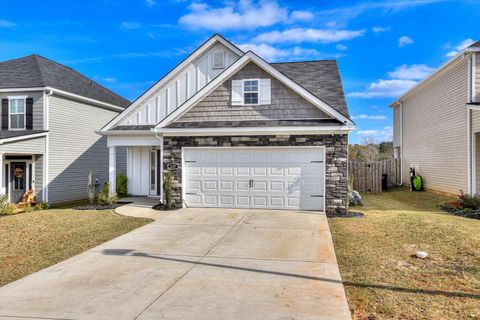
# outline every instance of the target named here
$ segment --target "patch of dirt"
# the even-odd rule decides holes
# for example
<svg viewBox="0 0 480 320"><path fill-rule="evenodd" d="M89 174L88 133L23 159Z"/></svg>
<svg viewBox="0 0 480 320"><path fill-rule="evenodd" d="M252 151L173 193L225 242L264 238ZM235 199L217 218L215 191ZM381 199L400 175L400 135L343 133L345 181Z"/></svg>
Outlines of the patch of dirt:
<svg viewBox="0 0 480 320"><path fill-rule="evenodd" d="M161 203L158 204L152 207L153 210L161 211L165 211L178 210L178 209L174 207L168 208L165 204Z"/></svg>
<svg viewBox="0 0 480 320"><path fill-rule="evenodd" d="M327 213L327 217L332 218L363 218L364 216L364 214L360 212L353 211L349 211L349 212L345 214Z"/></svg>

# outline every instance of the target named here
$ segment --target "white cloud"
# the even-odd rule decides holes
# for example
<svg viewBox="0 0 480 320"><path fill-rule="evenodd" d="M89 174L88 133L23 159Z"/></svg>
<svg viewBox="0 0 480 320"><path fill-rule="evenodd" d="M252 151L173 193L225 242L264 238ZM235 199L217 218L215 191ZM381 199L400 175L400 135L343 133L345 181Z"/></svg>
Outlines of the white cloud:
<svg viewBox="0 0 480 320"><path fill-rule="evenodd" d="M374 120L386 120L387 118L386 116L382 115L373 115L359 114L361 115L352 116L352 119L357 119Z"/></svg>
<svg viewBox="0 0 480 320"><path fill-rule="evenodd" d="M469 38L462 41L454 47L454 50L450 51L446 54L446 57L452 57L456 55L461 51L468 47L469 46L474 43L474 40L470 38ZM447 47L449 47L448 45Z"/></svg>
<svg viewBox="0 0 480 320"><path fill-rule="evenodd" d="M292 29L288 29L284 31L273 31L264 33L257 36L254 41L258 42L275 43L291 43L314 42L329 43L349 40L363 36L367 30L335 30L294 28Z"/></svg>
<svg viewBox="0 0 480 320"><path fill-rule="evenodd" d="M274 47L264 43L259 44L248 43L244 44L237 44L242 50L247 51L251 50L252 51L264 59L270 62L279 61L280 59L289 61L293 59L318 59L335 58L339 58L343 56L342 54L331 54L323 53L315 49L305 48L297 46L290 48L285 48L283 49Z"/></svg>
<svg viewBox="0 0 480 320"><path fill-rule="evenodd" d="M380 129L359 130L353 132L356 134L362 137L373 137L375 141L388 141L392 140L393 134L393 127L389 126L387 126Z"/></svg>
<svg viewBox="0 0 480 320"><path fill-rule="evenodd" d="M394 79L413 80L418 80L424 78L435 70L435 69L428 66L424 64L417 64L409 65L403 64L395 69L394 71L388 73L389 77Z"/></svg>
<svg viewBox="0 0 480 320"><path fill-rule="evenodd" d="M399 47L403 47L407 45L415 43L413 42L415 41L411 38L407 36L401 36L398 40L398 45Z"/></svg>
<svg viewBox="0 0 480 320"><path fill-rule="evenodd" d="M255 28L260 27L267 27L280 22L288 22L288 10L279 6L277 2L271 1L265 1L255 4L248 0L242 0L237 3L233 2L228 3L223 7L212 7L205 3L193 3L188 7L191 12L179 18L180 24L193 28L200 28L219 31L224 30L238 30Z"/></svg>
<svg viewBox="0 0 480 320"><path fill-rule="evenodd" d="M342 44L337 44L336 47L337 50L340 51L344 51L348 49L348 47Z"/></svg>
<svg viewBox="0 0 480 320"><path fill-rule="evenodd" d="M292 19L297 20L310 20L314 18L314 14L312 12L306 11L294 10L296 11L292 11L291 16Z"/></svg>
<svg viewBox="0 0 480 320"><path fill-rule="evenodd" d="M17 24L13 22L7 20L1 19L0 20L0 27L3 28L11 28L16 26Z"/></svg>
<svg viewBox="0 0 480 320"><path fill-rule="evenodd" d="M140 23L136 22L123 22L120 24L120 28L126 30L136 29L140 28Z"/></svg>
<svg viewBox="0 0 480 320"><path fill-rule="evenodd" d="M145 0L145 5L148 5L146 6L151 7L155 6L157 2L155 1L157 0Z"/></svg>
<svg viewBox="0 0 480 320"><path fill-rule="evenodd" d="M392 98L397 97L401 95L417 83L412 80L407 80L397 79L389 80L379 79L379 80L370 84L365 91L361 92L353 92L347 95L352 97L369 98Z"/></svg>
<svg viewBox="0 0 480 320"><path fill-rule="evenodd" d="M375 33L379 33L388 31L392 28L388 27L384 27L374 26L376 27L372 27L372 31Z"/></svg>

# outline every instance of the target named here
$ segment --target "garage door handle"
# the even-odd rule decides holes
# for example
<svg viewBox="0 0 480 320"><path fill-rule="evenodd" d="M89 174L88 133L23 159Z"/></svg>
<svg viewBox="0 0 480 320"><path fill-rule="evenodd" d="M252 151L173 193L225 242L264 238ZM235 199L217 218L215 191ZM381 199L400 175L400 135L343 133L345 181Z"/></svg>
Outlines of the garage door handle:
<svg viewBox="0 0 480 320"><path fill-rule="evenodd" d="M185 163L196 163L196 161L190 161L186 160Z"/></svg>
<svg viewBox="0 0 480 320"><path fill-rule="evenodd" d="M188 193L187 191L186 195L196 195L196 193Z"/></svg>
<svg viewBox="0 0 480 320"><path fill-rule="evenodd" d="M311 163L323 163L323 161L311 161Z"/></svg>
<svg viewBox="0 0 480 320"><path fill-rule="evenodd" d="M323 195L311 195L311 197L323 197Z"/></svg>

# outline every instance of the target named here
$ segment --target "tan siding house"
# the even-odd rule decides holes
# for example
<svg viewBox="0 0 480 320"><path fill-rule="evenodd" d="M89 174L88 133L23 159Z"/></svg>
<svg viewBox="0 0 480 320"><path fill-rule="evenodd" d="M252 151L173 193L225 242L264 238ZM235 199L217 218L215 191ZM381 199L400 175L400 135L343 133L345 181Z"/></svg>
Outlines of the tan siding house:
<svg viewBox="0 0 480 320"><path fill-rule="evenodd" d="M394 110L394 145L397 149L396 156L402 159L402 179L404 184L409 184L410 168L414 168L423 177L425 189L452 194L457 194L461 190L467 192L477 192L476 173L477 164L476 159L479 144L476 137L478 131L480 141L480 113L477 109L475 82L477 71L475 55L477 50L478 42L465 50L463 55L459 54L423 81L407 92L391 105Z"/></svg>

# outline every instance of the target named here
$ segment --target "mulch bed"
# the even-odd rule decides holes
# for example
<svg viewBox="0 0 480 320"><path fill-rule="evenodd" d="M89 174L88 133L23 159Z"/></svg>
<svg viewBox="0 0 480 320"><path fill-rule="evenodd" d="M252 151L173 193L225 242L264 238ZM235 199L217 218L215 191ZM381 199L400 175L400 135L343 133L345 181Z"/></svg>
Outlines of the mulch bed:
<svg viewBox="0 0 480 320"><path fill-rule="evenodd" d="M452 210L442 207L442 210L448 213L458 216L467 218L480 220L480 211L472 211L456 210Z"/></svg>
<svg viewBox="0 0 480 320"><path fill-rule="evenodd" d="M161 203L158 204L152 207L153 210L161 211L165 211L178 210L178 209L174 207L168 208L165 204Z"/></svg>
<svg viewBox="0 0 480 320"><path fill-rule="evenodd" d="M71 209L78 210L112 210L124 205L131 203L133 202L117 202L117 203L110 205L94 204L90 205L86 205L74 207Z"/></svg>

